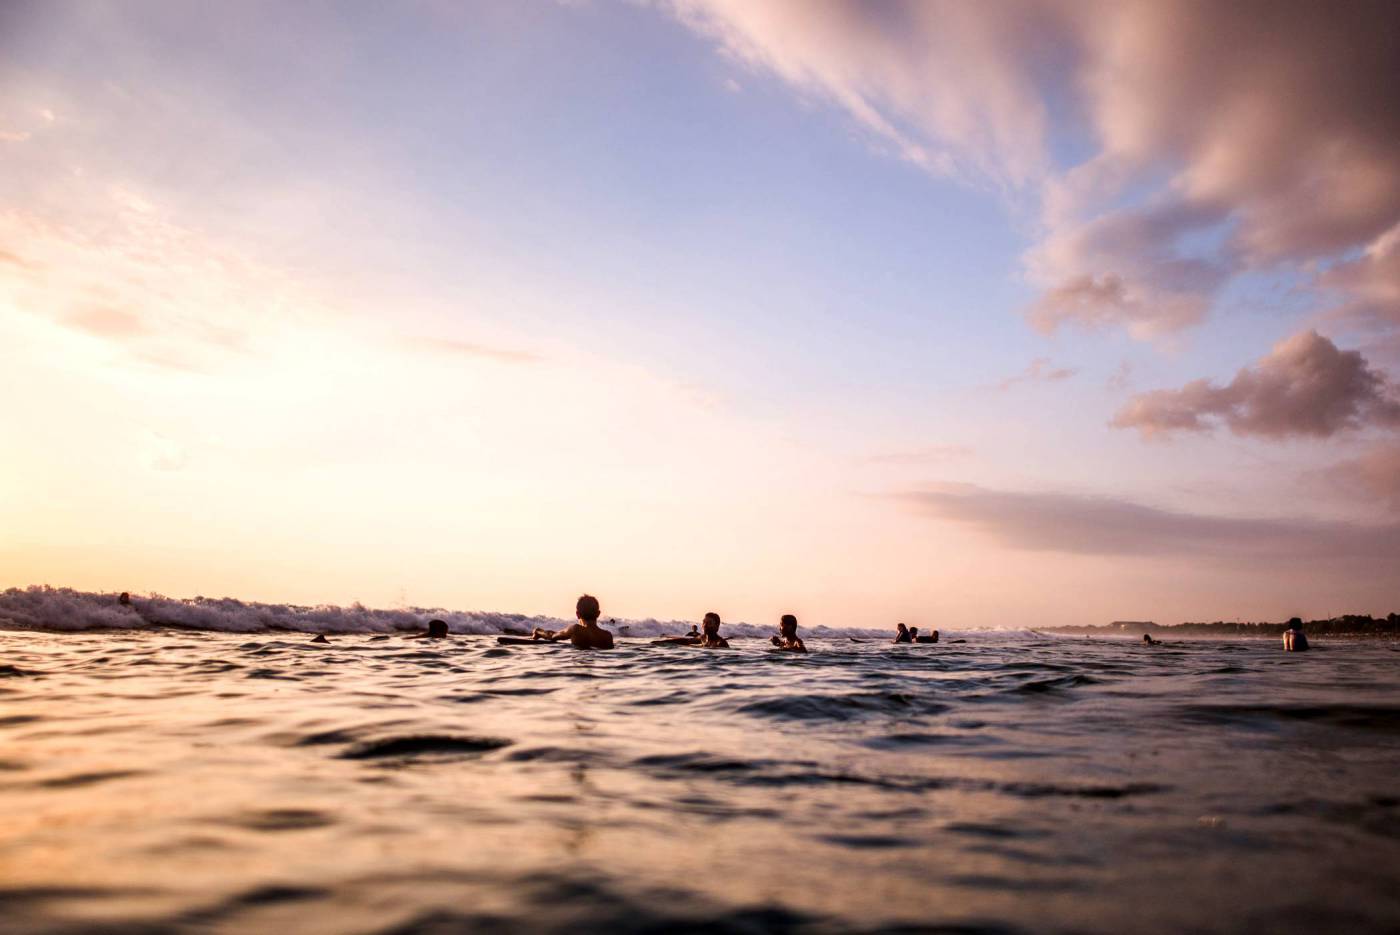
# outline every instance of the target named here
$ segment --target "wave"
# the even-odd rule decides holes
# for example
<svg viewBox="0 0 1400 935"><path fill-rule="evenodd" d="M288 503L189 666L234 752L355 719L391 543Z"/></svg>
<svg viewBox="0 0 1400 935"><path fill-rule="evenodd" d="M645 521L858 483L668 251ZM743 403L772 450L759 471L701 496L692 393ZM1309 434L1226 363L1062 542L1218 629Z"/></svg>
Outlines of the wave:
<svg viewBox="0 0 1400 935"><path fill-rule="evenodd" d="M417 607L394 609L368 608L358 603L345 606L325 604L310 606L243 601L233 598L171 598L156 594L130 596L130 604L121 604L117 592L86 592L44 585L0 591L0 628L69 632L111 630L180 629L247 634L266 633L385 634L421 632L429 619L444 619L453 634L478 635L527 634L536 627L557 629L571 622L557 617L486 611L463 611ZM682 634L698 621L607 618L604 625L624 637L652 637ZM885 641L892 637L892 628L818 626L802 628L804 637L843 640L852 638ZM769 637L776 626L738 622L724 624L725 637ZM946 640L971 634L1002 639L1033 635L1028 630L943 630Z"/></svg>

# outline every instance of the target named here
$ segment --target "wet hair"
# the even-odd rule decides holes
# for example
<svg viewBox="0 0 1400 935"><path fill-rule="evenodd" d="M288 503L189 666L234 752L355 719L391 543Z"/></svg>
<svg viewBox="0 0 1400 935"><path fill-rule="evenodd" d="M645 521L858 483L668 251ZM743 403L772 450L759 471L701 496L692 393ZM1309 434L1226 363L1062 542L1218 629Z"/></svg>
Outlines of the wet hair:
<svg viewBox="0 0 1400 935"><path fill-rule="evenodd" d="M120 595L118 599L119 603L123 605L127 605L131 604L129 592L123 591Z"/></svg>
<svg viewBox="0 0 1400 935"><path fill-rule="evenodd" d="M897 623L897 631L904 631L908 629L904 623L900 622L901 623Z"/></svg>
<svg viewBox="0 0 1400 935"><path fill-rule="evenodd" d="M428 622L428 636L435 638L447 637L449 631L447 623L440 619L433 619Z"/></svg>
<svg viewBox="0 0 1400 935"><path fill-rule="evenodd" d="M579 597L576 606L576 616L580 619L590 623L596 623L601 613L599 603L596 597L586 594Z"/></svg>
<svg viewBox="0 0 1400 935"><path fill-rule="evenodd" d="M1301 629L1303 622L1300 617L1291 617L1287 623L1287 627L1291 629L1298 628L1296 629Z"/></svg>
<svg viewBox="0 0 1400 935"><path fill-rule="evenodd" d="M911 635L918 633L918 627L912 627L908 628Z"/></svg>
<svg viewBox="0 0 1400 935"><path fill-rule="evenodd" d="M780 625L780 629L785 631L790 627L794 632L798 624L797 619L793 614L785 614L781 616Z"/></svg>
<svg viewBox="0 0 1400 935"><path fill-rule="evenodd" d="M721 623L721 617L717 613L709 612L704 615L702 626L707 633L711 631L711 625L713 625L713 629L716 633Z"/></svg>

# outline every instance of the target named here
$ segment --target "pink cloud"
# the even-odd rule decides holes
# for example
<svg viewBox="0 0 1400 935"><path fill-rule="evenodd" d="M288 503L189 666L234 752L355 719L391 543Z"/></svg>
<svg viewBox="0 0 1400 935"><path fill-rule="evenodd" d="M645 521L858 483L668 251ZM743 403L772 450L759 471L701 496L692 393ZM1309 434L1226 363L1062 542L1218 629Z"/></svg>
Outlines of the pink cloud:
<svg viewBox="0 0 1400 935"><path fill-rule="evenodd" d="M939 173L1039 198L1044 226L1025 262L1032 281L1045 292L1027 313L1035 327L1048 331L1066 324L1125 327L1139 338L1190 328L1206 317L1223 285L1243 271L1280 267L1304 272L1368 246L1400 222L1400 114L1392 87L1400 66L1392 6L1381 3L1318 4L1304 0L1244 0L1230 3L1072 2L1048 0L975 4L952 0L894 0L877 4L846 0L671 0L679 18L747 67L769 71L803 94L833 102L901 157ZM1080 164L1056 169L1050 156L1054 134L1071 132L1092 140L1093 148ZM1372 267L1330 277L1332 287L1370 294L1382 273Z"/></svg>
<svg viewBox="0 0 1400 935"><path fill-rule="evenodd" d="M1112 420L1113 427L1138 429L1145 437L1182 431L1206 432L1223 423L1236 435L1278 439L1290 437L1327 437L1348 429L1400 426L1400 401L1382 375L1370 367L1360 352L1339 350L1331 341L1310 330L1281 341L1263 360L1241 370L1229 384L1221 385L1197 379L1176 390L1156 390L1135 396Z"/></svg>

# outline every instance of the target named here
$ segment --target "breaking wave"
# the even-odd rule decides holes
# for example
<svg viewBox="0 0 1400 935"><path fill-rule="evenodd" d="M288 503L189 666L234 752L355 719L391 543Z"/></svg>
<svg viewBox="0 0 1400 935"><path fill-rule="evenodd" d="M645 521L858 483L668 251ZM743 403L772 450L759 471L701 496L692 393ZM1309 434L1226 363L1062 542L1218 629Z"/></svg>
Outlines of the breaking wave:
<svg viewBox="0 0 1400 935"><path fill-rule="evenodd" d="M458 611L436 608L375 609L357 603L346 606L325 604L310 606L253 602L229 598L170 598L159 595L131 595L130 604L121 604L117 592L86 592L44 585L0 591L0 628L69 632L100 630L181 629L238 633L286 632L340 634L363 633L405 633L422 631L429 619L444 619L454 634L479 635L528 634L534 627L558 628L569 622L555 617L484 611ZM650 637L683 633L696 621L605 618L605 624L623 637ZM888 627L803 627L803 636L836 639L890 639L892 625ZM726 623L724 633L728 637L766 637L774 631L774 624ZM977 630L982 639L1030 636L1025 630ZM947 640L975 631L944 631Z"/></svg>

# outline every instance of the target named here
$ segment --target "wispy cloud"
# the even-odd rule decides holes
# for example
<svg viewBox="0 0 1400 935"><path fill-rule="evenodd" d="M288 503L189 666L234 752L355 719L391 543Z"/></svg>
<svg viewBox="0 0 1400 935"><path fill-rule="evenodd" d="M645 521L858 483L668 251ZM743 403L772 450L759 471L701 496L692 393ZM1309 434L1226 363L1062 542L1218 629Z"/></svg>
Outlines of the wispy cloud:
<svg viewBox="0 0 1400 935"><path fill-rule="evenodd" d="M538 354L528 351L500 348L451 338L416 336L402 338L403 345L413 351L450 356L488 360L506 364L533 364L541 362L544 358Z"/></svg>
<svg viewBox="0 0 1400 935"><path fill-rule="evenodd" d="M1245 562L1356 562L1392 570L1396 555L1400 555L1400 524L1367 525L1302 518L1228 517L1167 510L1119 498L993 490L971 485L948 485L898 494L898 499L910 509L930 517L971 526L1013 549L1101 556L1173 556L1224 557Z"/></svg>
<svg viewBox="0 0 1400 935"><path fill-rule="evenodd" d="M1004 379L995 384L995 389L1004 392L1019 384L1039 382L1059 382L1072 378L1077 372L1075 368L1056 367L1049 358L1036 358L1020 373Z"/></svg>
<svg viewBox="0 0 1400 935"><path fill-rule="evenodd" d="M974 448L962 445L938 445L898 451L882 452L866 456L861 459L866 464L897 465L925 465L945 463L949 461L971 457L974 453Z"/></svg>

